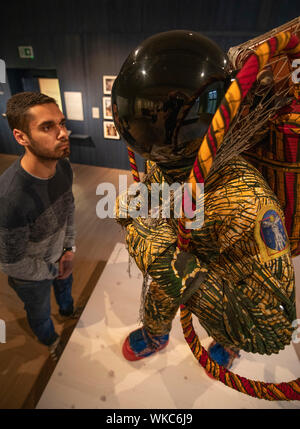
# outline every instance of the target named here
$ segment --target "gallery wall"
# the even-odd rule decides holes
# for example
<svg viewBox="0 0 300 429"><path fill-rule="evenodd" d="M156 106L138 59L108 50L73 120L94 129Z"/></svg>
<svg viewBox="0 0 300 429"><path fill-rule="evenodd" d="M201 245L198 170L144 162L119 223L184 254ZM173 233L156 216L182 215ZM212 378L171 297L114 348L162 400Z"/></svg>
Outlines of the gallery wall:
<svg viewBox="0 0 300 429"><path fill-rule="evenodd" d="M103 95L102 75L117 75L122 64L131 50L147 37L158 32L174 29L189 29L201 32L214 40L225 50L282 24L300 15L299 0L205 0L54 0L50 1L30 0L19 2L13 0L0 5L1 20L0 33L0 58L5 60L7 68L56 70L60 85L64 114L65 108L63 93L67 91L82 91L84 117L84 121L68 121L67 125L73 134L88 135L92 143L88 144L84 141L73 144L71 158L73 162L116 168L129 169L125 143L120 140L105 139L103 135L103 123L102 100ZM20 149L11 136L6 119L0 117L0 153L20 153ZM0 113L5 112L6 101L11 95L9 86L7 82L0 87ZM34 52L34 59L20 59L17 46L32 45ZM99 107L101 119L93 119L92 114L92 107ZM138 165L142 165L141 158Z"/></svg>

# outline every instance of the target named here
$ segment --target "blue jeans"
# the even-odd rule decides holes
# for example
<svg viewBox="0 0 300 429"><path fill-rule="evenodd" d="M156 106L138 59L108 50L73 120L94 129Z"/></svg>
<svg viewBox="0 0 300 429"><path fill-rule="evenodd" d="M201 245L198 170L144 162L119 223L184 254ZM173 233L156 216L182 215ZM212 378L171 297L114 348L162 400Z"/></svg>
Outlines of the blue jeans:
<svg viewBox="0 0 300 429"><path fill-rule="evenodd" d="M55 331L53 323L50 317L51 312L50 303L51 285L53 284L55 296L59 309L60 314L67 316L73 314L73 299L71 294L73 278L72 273L68 278L61 280L56 279L52 280L34 281L21 280L10 277L8 277L8 283L13 288L24 304L24 309L26 310L28 323L40 342L48 346L52 344L57 339L58 335Z"/></svg>

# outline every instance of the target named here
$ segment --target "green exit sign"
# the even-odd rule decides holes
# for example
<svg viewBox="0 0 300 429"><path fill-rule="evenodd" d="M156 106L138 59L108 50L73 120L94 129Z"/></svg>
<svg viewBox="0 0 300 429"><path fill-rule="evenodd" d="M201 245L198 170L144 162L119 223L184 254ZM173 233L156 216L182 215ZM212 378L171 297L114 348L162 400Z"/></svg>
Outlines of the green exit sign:
<svg viewBox="0 0 300 429"><path fill-rule="evenodd" d="M33 59L34 57L33 49L32 46L20 46L18 47L19 53L20 58L26 58Z"/></svg>

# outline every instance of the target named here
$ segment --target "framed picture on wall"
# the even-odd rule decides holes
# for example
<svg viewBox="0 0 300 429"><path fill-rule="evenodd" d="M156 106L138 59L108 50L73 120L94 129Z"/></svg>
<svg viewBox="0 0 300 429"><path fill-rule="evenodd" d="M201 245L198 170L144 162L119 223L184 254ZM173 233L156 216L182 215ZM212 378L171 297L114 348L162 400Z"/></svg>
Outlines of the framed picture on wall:
<svg viewBox="0 0 300 429"><path fill-rule="evenodd" d="M106 119L111 119L112 121L113 117L112 114L112 110L111 97L105 96L103 98L103 118Z"/></svg>
<svg viewBox="0 0 300 429"><path fill-rule="evenodd" d="M115 126L114 122L108 121L103 121L104 134L104 138L109 139L120 139L120 136Z"/></svg>
<svg viewBox="0 0 300 429"><path fill-rule="evenodd" d="M103 77L103 93L106 94L111 94L112 87L115 79L116 79L117 76L113 76L105 75Z"/></svg>

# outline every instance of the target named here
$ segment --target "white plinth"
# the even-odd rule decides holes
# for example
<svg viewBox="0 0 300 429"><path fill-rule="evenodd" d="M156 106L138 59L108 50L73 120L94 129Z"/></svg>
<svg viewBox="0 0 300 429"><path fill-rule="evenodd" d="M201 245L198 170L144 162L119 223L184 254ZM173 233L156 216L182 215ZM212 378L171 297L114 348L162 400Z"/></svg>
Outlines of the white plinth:
<svg viewBox="0 0 300 429"><path fill-rule="evenodd" d="M143 360L130 363L124 359L121 350L123 341L129 332L137 327L142 277L135 265L131 265L131 279L128 274L128 254L124 245L119 243L115 248L64 351L48 384L37 406L38 409L67 408L103 408L107 409L146 408L174 409L213 408L284 408L300 408L300 402L272 402L252 398L228 388L221 383L210 379L194 358L183 336L178 314L174 322L169 344L166 349L155 355ZM242 357L234 364L233 371L249 378L273 382L289 381L300 376L299 360L291 344L277 355L265 356L241 353ZM194 317L194 326L203 345L207 347L211 340Z"/></svg>

